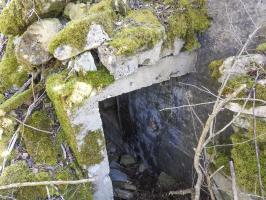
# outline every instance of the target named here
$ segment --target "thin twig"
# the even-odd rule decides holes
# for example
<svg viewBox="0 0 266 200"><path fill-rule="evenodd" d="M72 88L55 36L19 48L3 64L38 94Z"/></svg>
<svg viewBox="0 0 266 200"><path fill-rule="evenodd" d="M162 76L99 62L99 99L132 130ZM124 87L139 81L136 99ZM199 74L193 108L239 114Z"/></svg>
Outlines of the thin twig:
<svg viewBox="0 0 266 200"><path fill-rule="evenodd" d="M170 190L169 195L173 196L171 195L184 195L191 194L193 192L192 188L187 189L175 191L171 191Z"/></svg>
<svg viewBox="0 0 266 200"><path fill-rule="evenodd" d="M255 106L255 101L253 101L253 135L255 148L256 156L257 165L258 171L258 175L260 187L260 193L264 198L264 190L262 178L261 173L261 168L260 159L259 150L256 137L257 139L256 127L256 123ZM254 86L253 91L253 97L255 100L256 94L256 89Z"/></svg>
<svg viewBox="0 0 266 200"><path fill-rule="evenodd" d="M24 126L37 131L49 134L54 134L54 132L43 130L29 125L18 119L14 117L13 117L17 122Z"/></svg>
<svg viewBox="0 0 266 200"><path fill-rule="evenodd" d="M236 184L236 179L235 172L234 168L233 161L230 161L229 163L230 167L230 171L232 182L232 186L233 198L234 200L238 200L238 196Z"/></svg>
<svg viewBox="0 0 266 200"><path fill-rule="evenodd" d="M7 185L0 186L0 190L5 190L9 189L25 187L40 186L58 185L76 185L86 183L92 182L96 179L91 178L89 179L74 180L70 181L49 181L33 182L15 183Z"/></svg>

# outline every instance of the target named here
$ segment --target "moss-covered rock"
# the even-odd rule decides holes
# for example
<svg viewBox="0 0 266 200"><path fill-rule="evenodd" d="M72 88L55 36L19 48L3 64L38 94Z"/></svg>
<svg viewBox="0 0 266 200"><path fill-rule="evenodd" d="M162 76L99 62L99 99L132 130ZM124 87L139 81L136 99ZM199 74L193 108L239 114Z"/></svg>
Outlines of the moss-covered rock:
<svg viewBox="0 0 266 200"><path fill-rule="evenodd" d="M235 89L239 88L241 86L239 85L245 84L247 85L246 89L239 93L238 97L241 98L247 98L249 93L253 86L256 78L248 75L239 75L241 76L237 76L232 79L229 80L223 92L223 94L227 95L235 91ZM255 83L256 95L256 99L263 100L265 101L266 99L266 87L263 85L259 83L257 83L256 85ZM249 107L253 106L253 102L252 100L247 103L247 107L249 108ZM245 100L239 100L238 102L241 104L243 104ZM261 103L260 102L256 102L256 106L261 105Z"/></svg>
<svg viewBox="0 0 266 200"><path fill-rule="evenodd" d="M0 177L0 185L6 185L14 183L19 183L35 181L43 181L47 180L44 176L40 176L33 174L27 165L24 161L20 161L14 164L13 164L5 169ZM6 196L8 195L13 196L17 199L24 200L31 200L42 199L46 197L47 197L47 193L45 187L39 186L37 187L25 187L19 188L3 191L0 192L1 195Z"/></svg>
<svg viewBox="0 0 266 200"><path fill-rule="evenodd" d="M174 40L178 38L184 39L186 42L184 48L190 51L194 49L199 47L200 45L197 39L196 34L204 32L210 25L210 21L208 17L207 12L205 8L205 4L203 2L199 1L180 0L177 4L173 3L175 7L175 12L169 17L168 22L168 26L167 35L168 45L172 45Z"/></svg>
<svg viewBox="0 0 266 200"><path fill-rule="evenodd" d="M13 42L14 38L10 37L7 44L6 48L5 53L0 63L0 93L2 93L9 89L13 86L16 87L20 87L26 80L28 76L27 73L27 69L19 64L17 61L15 54L14 46Z"/></svg>
<svg viewBox="0 0 266 200"><path fill-rule="evenodd" d="M5 101L1 104L0 105L0 111L3 111L7 113L15 109L16 109L32 98L33 94L33 89L35 93L36 92L40 91L43 88L39 85L34 86L36 87L30 87L30 88L26 90L21 93L17 94L15 94L10 98Z"/></svg>
<svg viewBox="0 0 266 200"><path fill-rule="evenodd" d="M67 141L75 155L80 165L86 165L82 157L87 155L88 157L89 151L84 150L80 150L77 144L76 137L79 131L78 127L73 127L70 121L68 114L70 110L75 108L78 105L85 99L94 93L90 92L88 95L80 94L84 92L87 94L87 90L85 91L81 90L77 92L77 96L78 102L72 99L76 99L73 94L77 89L76 85L84 85L89 88L93 88L98 90L101 88L106 86L112 82L113 80L109 74L105 69L101 69L94 72L88 72L87 75L79 77L75 76L71 78L66 82L65 80L66 76L66 73L57 74L51 75L48 79L46 83L46 90L49 97L53 103L55 108L56 114L59 120L60 124L64 131L65 136ZM87 164L91 164L88 161Z"/></svg>
<svg viewBox="0 0 266 200"><path fill-rule="evenodd" d="M55 165L57 162L57 156L52 140L51 136L47 133L42 132L28 127L25 127L23 132L22 134L26 149L30 155L33 159L35 163L40 164ZM51 130L52 122L48 116L44 111L38 111L34 113L28 121L27 124L32 127L42 130L47 131Z"/></svg>
<svg viewBox="0 0 266 200"><path fill-rule="evenodd" d="M57 34L51 42L49 46L49 51L53 54L60 60L69 58L79 54L84 51L94 48L96 48L109 38L104 31L100 34L100 30L97 30L97 33L92 33L95 35L91 35L90 32L95 32L96 27L90 27L93 25L99 25L110 35L112 34L113 30L115 15L114 11L112 9L111 4L111 0L104 0L94 5L90 8L86 17L69 22L64 29ZM66 55L60 55L64 53Z"/></svg>
<svg viewBox="0 0 266 200"><path fill-rule="evenodd" d="M155 46L158 42L164 38L164 28L160 23L155 15L151 11L147 9L137 10L129 12L128 16L126 17L125 21L130 21L129 25L128 25L117 32L109 43L112 47L116 49L116 55L124 55L128 56L138 52L139 51L147 49L150 49Z"/></svg>
<svg viewBox="0 0 266 200"><path fill-rule="evenodd" d="M231 136L231 137L233 144L235 144L231 152L232 153L232 157L234 161L235 171L237 177L236 179L239 185L243 187L245 189L250 192L254 192L258 191L259 183L258 176L258 172L256 156L254 143L252 142L244 142L248 140L249 139L242 134L244 133L237 133ZM264 186L266 183L266 170L264 166L266 165L266 161L265 156L266 155L265 148L265 143L259 143L260 155L261 172L263 183ZM241 145L236 143L242 143Z"/></svg>
<svg viewBox="0 0 266 200"><path fill-rule="evenodd" d="M79 163L82 165L93 165L101 162L103 158L102 154L102 150L104 146L105 142L104 140L103 133L101 130L97 130L95 131L89 132L85 137L83 143L83 144L80 149L79 159Z"/></svg>
<svg viewBox="0 0 266 200"><path fill-rule="evenodd" d="M84 183L86 184L74 185L62 185L58 187L59 189L59 191L64 198L66 200L74 200L78 199L85 200L93 200L92 191L92 187L90 183ZM79 177L74 176L73 173L74 172L71 172L69 168L59 168L56 173L55 176L56 180L74 180L78 178Z"/></svg>
<svg viewBox="0 0 266 200"><path fill-rule="evenodd" d="M45 64L52 58L52 56L48 51L48 45L53 37L55 36L57 32L59 32L62 28L63 27L59 20L55 18L50 18L48 19L41 19L29 26L19 39L16 45L16 55L18 62L27 66L36 66L40 65Z"/></svg>
<svg viewBox="0 0 266 200"><path fill-rule="evenodd" d="M62 11L67 1L63 0L11 0L10 4L6 7L5 7L0 15L0 32L5 34L6 35L18 35L24 32L27 26L38 19L38 16L43 17L47 17L47 16L51 17L56 16Z"/></svg>

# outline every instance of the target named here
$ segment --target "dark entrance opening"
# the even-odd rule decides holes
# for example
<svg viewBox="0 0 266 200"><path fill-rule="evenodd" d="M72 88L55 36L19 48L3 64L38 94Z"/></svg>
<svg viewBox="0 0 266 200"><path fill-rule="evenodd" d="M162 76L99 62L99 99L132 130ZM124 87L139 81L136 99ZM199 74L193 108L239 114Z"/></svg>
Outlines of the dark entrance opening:
<svg viewBox="0 0 266 200"><path fill-rule="evenodd" d="M156 154L148 153L153 144L144 144L146 135L141 132L133 115L132 114L136 110L132 110L131 101L131 95L136 92L132 92L130 93L108 99L100 103L100 111L105 135L107 150L110 166L110 176L113 183L115 199L118 200L126 199L147 200L162 200L183 199L181 200L191 199L191 195L171 195L169 192L184 189L191 188L191 184L180 178L169 175L167 172L161 169L160 164L155 162L160 158L153 158L160 154ZM148 124L153 129L159 129L159 125L152 121ZM178 166L170 166L175 170L179 171ZM191 174L192 164L186 173ZM188 160L184 154L180 159L183 160ZM180 167L184 162L180 162ZM155 143L159 143L158 142L155 138Z"/></svg>

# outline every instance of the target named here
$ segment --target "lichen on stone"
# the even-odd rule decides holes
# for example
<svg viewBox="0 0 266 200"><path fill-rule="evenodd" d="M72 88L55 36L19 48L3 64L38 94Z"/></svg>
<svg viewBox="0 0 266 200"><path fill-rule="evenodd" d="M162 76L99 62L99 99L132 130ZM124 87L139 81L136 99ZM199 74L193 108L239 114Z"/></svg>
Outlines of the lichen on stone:
<svg viewBox="0 0 266 200"><path fill-rule="evenodd" d="M25 144L27 150L30 155L35 163L40 164L55 165L57 162L56 152L53 144L51 135L48 134L50 133L45 133L41 131L35 130L31 128L27 127L26 126L22 132L22 134L23 140ZM49 119L48 114L43 111L36 111L27 122L28 125L35 128L46 131L50 131L52 127L52 121Z"/></svg>
<svg viewBox="0 0 266 200"><path fill-rule="evenodd" d="M153 47L161 40L163 40L164 34L164 28L160 23L155 15L151 11L147 9L140 10L130 11L128 15L125 20L131 21L131 23L114 34L114 36L109 43L112 47L116 49L116 55L124 55L128 56L133 54L140 50L145 49L149 49Z"/></svg>
<svg viewBox="0 0 266 200"><path fill-rule="evenodd" d="M208 17L207 12L205 8L205 3L200 1L193 1L191 2L187 0L180 0L175 6L175 12L169 17L168 21L167 36L167 40L168 46L171 46L176 38L180 38L185 40L185 44L184 48L190 51L199 47L200 47L196 34L204 32L210 25L210 21Z"/></svg>
<svg viewBox="0 0 266 200"><path fill-rule="evenodd" d="M14 38L10 37L7 44L6 48L5 53L0 63L0 93L4 92L14 86L15 87L19 87L24 83L28 76L27 69L19 64L17 61L15 54L14 46L13 42Z"/></svg>

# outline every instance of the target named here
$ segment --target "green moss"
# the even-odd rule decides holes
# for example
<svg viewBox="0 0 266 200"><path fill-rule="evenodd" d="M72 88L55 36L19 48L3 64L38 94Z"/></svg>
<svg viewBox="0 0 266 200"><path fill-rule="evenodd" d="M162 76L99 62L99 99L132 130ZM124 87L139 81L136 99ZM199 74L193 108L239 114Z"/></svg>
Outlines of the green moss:
<svg viewBox="0 0 266 200"><path fill-rule="evenodd" d="M236 88L240 87L240 85L245 84L247 85L247 88L238 95L238 98L247 98L249 93L252 88L254 84L255 78L247 75L240 75L242 76L237 76L232 79L228 81L228 83L225 88L223 92L224 95L229 94L235 91ZM265 102L266 98L266 87L260 84L256 84L255 88L256 90L256 99L264 100ZM249 108L253 106L253 103L252 98L247 104L247 108ZM239 100L238 102L239 102L242 106L245 100ZM261 103L260 102L256 102L256 106L261 105Z"/></svg>
<svg viewBox="0 0 266 200"><path fill-rule="evenodd" d="M258 142L266 142L266 123L263 119L257 118L256 119L256 134L258 138L257 139ZM250 118L250 126L247 132L247 136L249 139L253 139L254 137L254 122L252 118Z"/></svg>
<svg viewBox="0 0 266 200"><path fill-rule="evenodd" d="M266 51L266 41L265 43L259 44L256 48L257 51L264 52Z"/></svg>
<svg viewBox="0 0 266 200"><path fill-rule="evenodd" d="M32 9L35 8L36 13L41 17L47 17L47 16L51 17L55 16L60 13L60 12L63 8L64 3L52 2L49 0L11 0L9 6L5 7L0 15L0 32L6 35L18 35L24 32L28 25L37 20L37 16L34 12L31 16L30 14ZM49 12L44 13L44 8L46 8L48 3L49 4L50 4Z"/></svg>
<svg viewBox="0 0 266 200"><path fill-rule="evenodd" d="M91 71L87 73L84 77L84 78L86 81L88 83L93 86L93 87L98 89L103 88L109 85L114 82L114 78L105 67L101 67L96 71Z"/></svg>
<svg viewBox="0 0 266 200"><path fill-rule="evenodd" d="M20 161L6 168L0 177L0 185L6 185L14 183L18 183L36 181L37 179L35 175L30 170L27 165L24 161ZM45 187L37 186L39 187L23 187L5 191L1 191L0 194L4 196L10 195L14 195L16 199L23 200L32 200L41 199L47 197L47 195Z"/></svg>
<svg viewBox="0 0 266 200"><path fill-rule="evenodd" d="M244 143L240 145L235 145L232 150L232 157L234 161L235 170L237 178L236 179L239 185L243 186L242 187L250 192L253 192L258 191L259 186L257 162L256 157L254 144L255 143L252 142L248 143ZM265 157L266 153L264 148L265 144L266 143L261 143L259 144L260 152L260 157L261 171L263 183L265 186L266 182L266 171L265 167L266 161ZM249 138L244 137L242 133L237 133L231 136L233 143L240 143L245 141Z"/></svg>
<svg viewBox="0 0 266 200"><path fill-rule="evenodd" d="M101 162L103 158L102 155L102 149L104 145L105 141L104 142L103 134L101 130L95 130L97 131L89 132L84 139L84 142L81 148L78 158L80 164L83 165L93 165Z"/></svg>
<svg viewBox="0 0 266 200"><path fill-rule="evenodd" d="M85 200L91 200L93 199L92 194L92 187L90 183L84 183L86 184L72 185L62 185L58 187L59 189L59 191L64 198L66 200L74 200L78 199ZM56 173L56 180L75 180L78 178L67 168L60 168Z"/></svg>
<svg viewBox="0 0 266 200"><path fill-rule="evenodd" d="M5 96L4 95L0 93L0 104L2 104L5 100Z"/></svg>
<svg viewBox="0 0 266 200"><path fill-rule="evenodd" d="M26 81L28 76L27 73L26 69L20 66L19 65L16 58L14 50L14 46L13 42L14 38L10 37L8 41L5 53L0 63L0 93L5 91L13 86L20 87Z"/></svg>
<svg viewBox="0 0 266 200"><path fill-rule="evenodd" d="M113 29L113 23L115 16L111 6L111 0L104 0L96 4L89 9L88 13L89 13L87 17L80 19L75 20L68 23L65 28L58 33L49 44L49 51L54 54L55 49L61 45L69 45L74 48L81 50L83 49L85 44L86 44L87 35L90 29L90 24L94 23L102 25L105 30L109 35L112 33Z"/></svg>
<svg viewBox="0 0 266 200"><path fill-rule="evenodd" d="M57 163L56 152L54 146L52 142L51 137L48 133L45 133L40 131L34 130L31 128L25 128L23 134L22 134L26 148L28 152L33 159L36 164L41 164L54 165ZM52 122L48 116L44 111L36 111L27 122L27 124L35 128L47 131L51 130Z"/></svg>
<svg viewBox="0 0 266 200"><path fill-rule="evenodd" d="M125 55L129 56L144 48L151 48L161 40L163 40L164 30L157 18L150 10L145 9L143 10L137 10L129 12L129 14L126 18L126 20L132 21L130 25L121 29L121 30L116 33L109 44L117 50L116 53L118 55Z"/></svg>
<svg viewBox="0 0 266 200"><path fill-rule="evenodd" d="M108 76L101 81L97 78L99 77L103 78L103 75L107 72L102 69L96 72L88 73L87 76L81 77L75 77L75 76L71 78L67 81L65 81L66 73L56 74L51 75L47 80L46 85L46 90L49 97L53 103L59 121L62 128L63 128L65 140L70 146L76 157L79 164L82 165L89 164L91 163L87 160L83 158L86 157L90 154L90 150L86 149L85 147L80 150L78 149L76 141L76 135L79 130L71 125L67 112L69 109L67 102L68 97L70 96L72 92L76 82L82 81L86 83L91 83L95 87L103 87L110 83L113 79ZM94 133L89 136L89 135L84 139L87 141L93 143L91 140L95 137L100 135L98 133ZM91 151L96 152L100 147L96 150L94 150L96 145L95 143L91 150ZM96 154L95 152L95 159L99 159ZM60 141L64 140L62 137ZM90 148L90 146L87 147ZM93 158L88 158L91 159Z"/></svg>
<svg viewBox="0 0 266 200"><path fill-rule="evenodd" d="M32 98L33 94L32 87L29 88L31 89L28 89L21 93L14 95L9 99L4 102L5 103L0 104L0 110L2 110L7 113L19 107ZM35 87L34 88L35 92L39 91L42 87L38 85Z"/></svg>
<svg viewBox="0 0 266 200"><path fill-rule="evenodd" d="M190 51L194 49L199 47L200 45L198 42L196 35L197 33L201 33L207 29L210 25L210 21L207 15L207 11L204 7L206 2L198 1L191 2L187 0L180 0L175 7L176 8L174 13L169 17L168 21L167 40L168 46L172 45L175 38L179 38L184 39L186 43L185 45L185 49Z"/></svg>
<svg viewBox="0 0 266 200"><path fill-rule="evenodd" d="M224 166L222 170L225 174L230 174L229 163L230 159L231 161L231 157L230 148L228 153L228 148L222 148L218 147L220 148L209 148L208 151L209 157L211 158L213 166L211 167L214 167L214 171L218 169L222 166Z"/></svg>
<svg viewBox="0 0 266 200"><path fill-rule="evenodd" d="M75 137L76 133L75 129L72 127L67 114L67 108L63 93L64 85L64 78L65 78L64 74L54 74L50 76L49 76L46 82L46 90L47 94L51 100L53 102L57 117L63 130L65 134L66 140L75 154L78 153L78 150Z"/></svg>
<svg viewBox="0 0 266 200"><path fill-rule="evenodd" d="M214 79L216 79L216 80L220 78L221 74L219 69L220 67L223 63L223 59L218 59L220 60L213 60L208 66L211 73L211 77Z"/></svg>

